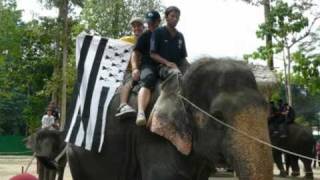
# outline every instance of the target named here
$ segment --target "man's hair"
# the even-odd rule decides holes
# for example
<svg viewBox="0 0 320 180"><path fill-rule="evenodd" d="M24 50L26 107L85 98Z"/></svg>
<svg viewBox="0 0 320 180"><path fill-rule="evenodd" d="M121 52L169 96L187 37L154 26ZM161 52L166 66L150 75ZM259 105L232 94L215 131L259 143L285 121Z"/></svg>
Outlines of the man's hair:
<svg viewBox="0 0 320 180"><path fill-rule="evenodd" d="M171 12L175 12L180 15L180 9L178 7L174 6L168 6L170 7L166 8L165 13L165 17L169 17L168 16Z"/></svg>

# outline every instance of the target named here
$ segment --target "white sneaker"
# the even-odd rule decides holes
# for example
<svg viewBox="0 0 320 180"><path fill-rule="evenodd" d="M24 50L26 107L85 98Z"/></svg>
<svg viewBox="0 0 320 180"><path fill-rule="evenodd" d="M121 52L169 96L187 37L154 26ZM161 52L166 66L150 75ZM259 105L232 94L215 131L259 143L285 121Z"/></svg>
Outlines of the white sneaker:
<svg viewBox="0 0 320 180"><path fill-rule="evenodd" d="M131 106L127 104L123 104L125 105L120 106L117 113L115 115L116 118L120 118L122 119L126 118L135 117L136 115L136 110L131 107Z"/></svg>
<svg viewBox="0 0 320 180"><path fill-rule="evenodd" d="M141 126L147 125L146 124L146 118L144 112L140 112L137 114L136 125Z"/></svg>

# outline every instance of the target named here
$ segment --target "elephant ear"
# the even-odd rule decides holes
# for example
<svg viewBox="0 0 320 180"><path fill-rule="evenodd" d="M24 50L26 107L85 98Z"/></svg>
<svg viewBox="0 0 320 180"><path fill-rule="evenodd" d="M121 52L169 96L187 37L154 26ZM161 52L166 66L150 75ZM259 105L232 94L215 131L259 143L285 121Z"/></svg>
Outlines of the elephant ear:
<svg viewBox="0 0 320 180"><path fill-rule="evenodd" d="M188 155L191 151L192 143L191 132L189 122L187 118L187 113L181 100L177 95L177 91L179 88L179 74L174 73L167 78L161 85L161 90L160 95L157 100L149 117L148 126L152 132L161 136L167 139L183 154Z"/></svg>
<svg viewBox="0 0 320 180"><path fill-rule="evenodd" d="M26 147L34 152L35 151L36 141L36 134L31 134L31 135L24 139L23 142L24 142Z"/></svg>

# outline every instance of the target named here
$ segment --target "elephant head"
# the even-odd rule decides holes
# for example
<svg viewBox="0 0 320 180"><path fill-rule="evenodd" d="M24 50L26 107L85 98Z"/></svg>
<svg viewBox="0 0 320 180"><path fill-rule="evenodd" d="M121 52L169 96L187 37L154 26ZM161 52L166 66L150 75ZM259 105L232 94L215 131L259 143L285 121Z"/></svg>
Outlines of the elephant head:
<svg viewBox="0 0 320 180"><path fill-rule="evenodd" d="M64 136L62 132L58 130L53 130L46 128L45 129L41 129L36 132L28 137L26 144L26 146L32 150L37 158L43 164L48 168L56 169L58 165L54 163L54 159L61 153L64 148L66 144L64 141Z"/></svg>
<svg viewBox="0 0 320 180"><path fill-rule="evenodd" d="M248 67L242 63L228 60L224 61L205 58L194 63L182 78L180 91L185 100L178 97L176 89L179 81L172 78L166 81L167 84L162 86L161 94L156 104L150 117L150 130L163 136L172 142L180 152L187 154L192 150L194 154L205 158L214 164L217 160L219 154L223 154L227 160L237 172L240 179L272 179L272 157L271 148L257 142L247 136L254 137L266 142L270 142L268 133L267 122L267 105L263 97L258 91L255 79L252 73ZM227 127L231 125L234 129ZM216 121L218 118L221 122ZM162 125L162 129L158 127Z"/></svg>

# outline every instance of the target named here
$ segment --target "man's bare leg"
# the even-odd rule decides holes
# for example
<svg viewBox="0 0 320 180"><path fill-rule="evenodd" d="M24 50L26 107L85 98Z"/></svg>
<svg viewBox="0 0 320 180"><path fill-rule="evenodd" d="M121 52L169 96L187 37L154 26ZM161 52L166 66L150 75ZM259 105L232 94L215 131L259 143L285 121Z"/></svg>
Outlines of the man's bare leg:
<svg viewBox="0 0 320 180"><path fill-rule="evenodd" d="M149 103L151 97L151 93L150 89L143 87L139 90L138 97L138 113L136 123L138 126L142 126L146 124L146 122L145 111Z"/></svg>
<svg viewBox="0 0 320 180"><path fill-rule="evenodd" d="M132 80L121 87L120 92L120 104L119 109L115 116L119 118L121 117L122 118L134 117L136 115L136 111L129 105L128 106L129 95L132 88L133 81L132 83Z"/></svg>
<svg viewBox="0 0 320 180"><path fill-rule="evenodd" d="M120 94L120 105L125 104L129 103L128 102L130 92L132 88L132 81L125 84L125 85L121 87Z"/></svg>

